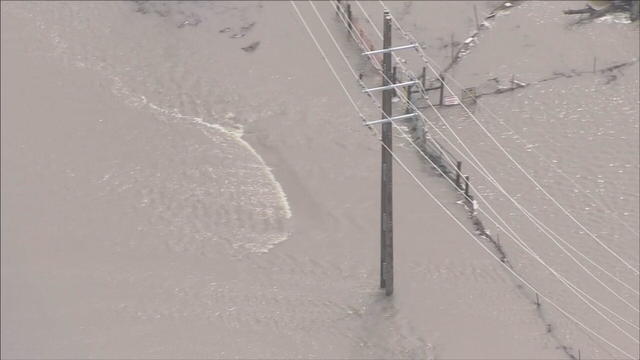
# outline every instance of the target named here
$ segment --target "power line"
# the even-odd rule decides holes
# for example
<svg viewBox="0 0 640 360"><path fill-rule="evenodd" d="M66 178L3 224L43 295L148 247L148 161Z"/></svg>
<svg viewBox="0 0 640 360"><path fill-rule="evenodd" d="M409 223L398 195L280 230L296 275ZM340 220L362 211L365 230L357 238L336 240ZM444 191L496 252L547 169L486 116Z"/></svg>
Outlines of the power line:
<svg viewBox="0 0 640 360"><path fill-rule="evenodd" d="M607 275L637 295L637 291L615 276L563 239L523 207L511 196L506 191L491 175L459 137L429 100L424 89L419 84L418 87L424 98L446 126L475 161L483 170L479 169L474 162L470 161L463 152L462 152L434 125L411 103L405 97L401 95L404 101L410 106L420 113L422 118L430 125L466 160L494 185L500 191L511 201L515 204L518 209L541 231L550 239L565 253L585 271L592 277L611 292L628 306L638 312L638 309L620 296L611 289L587 269L560 245L554 239L549 233ZM360 8L371 23L375 31L379 34L365 10L360 5ZM408 71L401 61L397 61L406 74ZM459 172L457 167L455 171ZM451 160L447 159L453 164Z"/></svg>
<svg viewBox="0 0 640 360"><path fill-rule="evenodd" d="M518 239L514 239L510 233L506 233L509 237L543 265L550 271L581 300L587 304L591 308L602 317L635 342L639 341L610 319L582 297L583 296L575 291L579 291L589 299L611 313L619 319L633 327L637 328L637 326L604 305L594 299L569 281L544 262L532 249L528 247L520 237L499 215L487 202L488 206L493 212L507 227ZM355 78L360 79L355 74L355 72L324 21L313 4L311 2L311 6L319 19L345 62L350 69ZM396 125L392 118L388 118L390 114L386 114L383 109L383 112L391 122L416 149L426 159L450 182L453 184L449 178L434 164L432 160L428 158L406 134L403 130ZM493 223L500 227L488 214L481 210ZM380 105L375 98L372 99L380 109ZM484 200L480 194L481 199ZM621 298L622 301L626 301Z"/></svg>
<svg viewBox="0 0 640 360"><path fill-rule="evenodd" d="M629 231L636 236L640 236L638 232L633 229L612 210L602 202L597 199L590 194L576 182L546 157L541 154L534 148L529 148L549 165L566 179L569 181L588 197L602 207L609 211L613 216L617 220ZM490 109L480 102L476 102L484 109L510 132L516 134L520 139L524 139L522 136L496 116ZM393 20L398 28L403 34L408 41L415 41L415 37L402 29L398 21L394 17ZM360 4L359 1L355 1L371 24L373 23L366 12ZM426 57L425 62L430 62L434 64L440 72L441 70L434 61L423 53L422 54ZM461 84L454 78L450 76L449 78L460 88L463 88ZM380 1L383 8L387 8L382 1ZM379 33L376 27L374 25L374 30ZM526 146L526 141L523 140ZM452 91L451 93L455 95Z"/></svg>
<svg viewBox="0 0 640 360"><path fill-rule="evenodd" d="M503 193L514 202L523 213L526 216L547 236L564 252L575 262L585 271L592 277L600 284L617 297L617 298L636 311L638 311L638 309L633 305L623 298L612 289L605 284L603 282L587 269L569 253L548 234L545 229L542 229L534 220L534 219L539 222L536 217L530 218L534 215L532 215L517 203L506 191L502 190ZM513 240L524 249L529 253L532 251L531 249L511 228L497 213L483 197L478 191L478 193L481 199L482 200L486 203L490 210L497 216L499 220L501 220L510 231L514 233L514 235L519 239L517 240L510 236L512 235L511 234L507 232L507 233L511 238ZM445 137L442 134L433 124L431 124L424 114L423 114L407 99L401 94L400 95L408 105L412 106L416 111L416 112L422 116L424 120L428 122L437 131L468 161L469 161L463 153L459 150ZM594 301L599 305L611 312L623 321L627 322L628 324L628 321L623 318L619 315L606 307L595 300L593 298L589 297L593 301ZM555 274L553 269L552 269L537 256L534 251L533 255L532 256L544 265L550 269L551 272ZM487 214L482 210L479 210L484 214L495 224L500 228L503 228ZM553 234L566 244L570 246L573 249L580 254L582 254L563 240L556 234L551 231ZM447 123L446 122L432 104L429 101L429 103L436 112L439 115L443 122ZM429 162L432 162L426 155L422 154L422 151L416 147L421 155L426 158ZM343 58L348 65L348 60L343 55ZM334 43L339 50L340 51L339 47L335 41L334 39ZM433 164L435 168L440 169L434 164ZM547 227L542 224L546 229L550 231ZM425 99L429 100L425 95ZM477 159L475 160L481 165ZM497 188L500 184L496 184ZM580 295L576 293L577 296L580 297ZM594 308L595 311L598 312L598 310ZM351 72L355 74L354 70ZM475 166L472 161L471 164ZM575 287L575 285L571 284L569 285L571 285ZM608 318L607 321L611 322ZM325 27L328 32L328 28ZM563 280L559 278L559 280L563 281ZM586 303L591 306L588 302ZM465 145L461 142L463 146ZM586 302L583 298L582 300ZM571 290L571 287L568 288ZM618 326L616 325L614 324L614 326ZM471 153L468 149L467 150ZM625 285L627 284L622 283ZM630 290L634 291L633 289ZM635 325L631 325L634 326L635 328ZM375 58L374 61L376 61ZM445 178L447 178L446 175Z"/></svg>
<svg viewBox="0 0 640 360"><path fill-rule="evenodd" d="M588 229L581 223L552 196L518 163L483 125L479 121L460 100L460 104L467 113L482 130L528 179L532 182L567 216L581 228L586 233L610 253L614 256L637 275L639 276L640 272L626 261L619 255L600 240ZM440 75L436 72L428 58L422 49L419 47L415 49L423 56L423 60L438 79L442 81ZM404 34L408 34L394 17L391 17L400 31ZM443 86L457 98L449 86L443 82ZM379 2L383 8L386 8L383 1L379 0Z"/></svg>
<svg viewBox="0 0 640 360"><path fill-rule="evenodd" d="M421 93L429 103L431 107L441 119L456 138L471 155L474 159L481 166L483 170L478 169L474 164L465 157L463 153L458 150L433 124L430 125L446 140L468 161L484 176L491 182L495 182L495 180L480 163L462 141L448 125L444 119L438 111L428 99L424 90L419 86ZM638 296L638 291L637 291L616 277L565 241L558 235L547 227L539 220L531 215L535 220L543 226L562 242L599 269L612 278L633 292ZM402 29L398 21L392 17L392 19L398 28L408 41L417 43L417 39ZM365 9L360 4L358 0L356 3L371 24L375 32L380 36L380 34ZM402 69L407 72L406 68L401 61L398 61ZM426 57L426 55L422 49L418 46L418 51ZM383 1L379 2L385 7ZM452 94L454 93L448 88ZM540 229L544 234L544 230ZM482 172L487 172L486 175ZM441 80L443 80L439 77L437 78ZM505 195L509 196L506 192ZM397 56L395 58L399 60Z"/></svg>
<svg viewBox="0 0 640 360"><path fill-rule="evenodd" d="M564 315L591 333L629 358L633 357L585 325L545 296L539 293L535 287L526 281L505 264L500 261L500 259L487 248L467 229L451 213L441 202L436 199L396 155L388 147L387 149L401 166L419 185L429 196L433 200L451 217L454 221L459 226L491 256L502 265L518 279L528 286L531 289L539 294L557 309ZM316 46L320 51L338 81L349 98L351 98L339 77L333 69L333 67L321 48L307 24L302 15L293 1L291 3L310 36L312 37ZM358 113L362 115L361 111L354 101L351 101Z"/></svg>

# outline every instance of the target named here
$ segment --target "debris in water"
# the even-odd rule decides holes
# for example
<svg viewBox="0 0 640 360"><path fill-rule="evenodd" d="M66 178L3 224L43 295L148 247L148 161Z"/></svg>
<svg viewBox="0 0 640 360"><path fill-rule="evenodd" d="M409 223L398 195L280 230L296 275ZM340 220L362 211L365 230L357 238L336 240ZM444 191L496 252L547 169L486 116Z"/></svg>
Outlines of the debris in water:
<svg viewBox="0 0 640 360"><path fill-rule="evenodd" d="M256 41L247 46L242 48L243 51L247 52L251 52L255 51L258 46L259 46L260 42L261 41Z"/></svg>
<svg viewBox="0 0 640 360"><path fill-rule="evenodd" d="M638 20L640 9L640 2L636 0L613 0L604 3L607 5L600 7L600 2L591 1L587 3L585 8L573 10L571 9L564 11L564 14L568 15L585 14L589 16L578 21L586 21L602 17L610 13L621 13L619 12L629 13L632 22L633 21ZM592 5L596 6L595 9Z"/></svg>
<svg viewBox="0 0 640 360"><path fill-rule="evenodd" d="M194 14L190 14L189 16L178 25L178 28L182 28L186 26L196 26L201 23L201 21L200 17Z"/></svg>
<svg viewBox="0 0 640 360"><path fill-rule="evenodd" d="M248 24L241 27L240 26L239 32L234 34L229 37L231 38L241 38L247 35L247 33L256 25L255 21ZM230 28L226 28L222 30L226 30L223 32L227 32L231 30ZM219 31L222 32L224 31Z"/></svg>
<svg viewBox="0 0 640 360"><path fill-rule="evenodd" d="M257 22L252 22L245 26L243 26L239 29L244 33L247 33L256 23Z"/></svg>
<svg viewBox="0 0 640 360"><path fill-rule="evenodd" d="M617 79L617 75L613 74L609 74L608 76L607 74L605 85L607 85L616 80Z"/></svg>

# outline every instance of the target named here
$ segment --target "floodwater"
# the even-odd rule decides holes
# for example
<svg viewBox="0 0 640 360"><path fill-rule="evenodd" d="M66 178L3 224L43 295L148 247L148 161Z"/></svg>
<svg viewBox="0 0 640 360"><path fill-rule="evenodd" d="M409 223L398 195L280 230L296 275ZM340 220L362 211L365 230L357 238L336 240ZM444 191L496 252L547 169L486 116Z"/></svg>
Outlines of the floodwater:
<svg viewBox="0 0 640 360"><path fill-rule="evenodd" d="M2 2L2 358L10 358L509 358L571 358L620 358L622 354L573 323L543 301L538 309L534 297L433 202L397 165L395 173L395 229L396 291L392 299L384 297L378 288L379 144L356 114L288 2ZM477 104L471 110L514 158L576 219L636 269L638 265L638 26L614 17L580 25L560 12L580 2L525 2L495 17L474 46L449 73L467 87L507 81L513 76L532 85L506 94L482 96L481 101L499 120ZM570 220L521 173L458 107L444 110L459 136L513 197L559 235L637 292L639 279ZM543 260L590 295L637 327L639 313L609 292L567 257L469 164L462 165L476 187ZM475 26L472 2L392 2L391 13L421 41L438 66L447 66L450 34L461 44ZM639 345L595 313L505 235L500 238L516 272L589 327L637 359ZM473 229L457 194L398 135L396 152L418 177L469 231ZM308 3L297 5L367 119L378 119L379 111L361 92ZM327 1L315 4L365 83L381 82L359 52ZM636 61L610 73L584 74L536 83L554 73L590 70L595 56L598 68ZM637 309L638 295L590 265L586 267ZM382 17L379 3L362 4L376 22ZM500 3L476 2L480 17ZM407 65L417 73L422 65L409 54ZM616 319L618 325L637 338L637 329ZM547 160L563 170L562 174L548 166ZM396 33L393 44L404 44ZM483 218L492 233L497 228Z"/></svg>
<svg viewBox="0 0 640 360"><path fill-rule="evenodd" d="M636 326L638 322L638 277L615 256L620 257L637 270L639 259L639 149L639 60L638 24L631 24L621 15L612 15L591 23L579 24L562 14L562 9L579 8L580 2L526 2L494 20L491 29L480 36L476 45L451 73L466 86L486 87L491 83L509 86L510 77L531 85L513 92L483 97L480 105L471 105L472 112L515 160L560 204L581 224L576 224L520 171L470 117L456 109L448 113L454 120L450 124L482 163L517 201L558 235L557 241L564 240L601 267L597 268L576 252L569 250L585 267L578 264L530 221L501 193L467 163L466 170L476 182L478 189L535 252L552 267L596 299ZM596 329L636 357L638 353L637 328L613 318L631 337L625 335L613 325L573 296L560 295L568 291L557 281L549 281L550 274L503 233L501 239L516 268L560 304L580 315L587 326ZM620 354L602 352L583 339L582 350L606 359ZM557 328L564 338L576 337L568 323L559 320ZM629 289L605 274L602 268L618 277ZM592 235L609 247L611 253L596 242ZM625 65L612 71L602 70L616 65ZM495 235L498 228L486 220ZM585 274L587 269L603 283Z"/></svg>

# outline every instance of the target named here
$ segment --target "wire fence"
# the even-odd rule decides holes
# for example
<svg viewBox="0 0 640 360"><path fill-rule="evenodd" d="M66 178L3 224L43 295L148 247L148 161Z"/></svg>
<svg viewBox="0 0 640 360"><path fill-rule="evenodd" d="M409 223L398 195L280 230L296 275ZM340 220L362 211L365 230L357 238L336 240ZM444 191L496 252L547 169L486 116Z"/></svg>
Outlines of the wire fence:
<svg viewBox="0 0 640 360"><path fill-rule="evenodd" d="M462 162L438 140L437 136L425 130L421 120L417 118L408 126L413 141L419 150L428 160L430 166L434 166L440 169L439 173L448 178L453 185L460 194L474 228L477 235L485 239L493 248L496 254L505 265L511 267L506 254L498 239L493 237L483 223L476 212L477 204L471 191L470 180L469 176L462 175ZM420 80L422 84L422 89L413 91L411 86L406 88L407 93L403 96L411 102L407 106L407 113L411 113L411 108L422 108L432 106L425 96L412 99L412 94L417 93L424 95L428 91L439 91L439 106L447 106L444 100L444 76L441 75L437 78L427 79L425 68L419 76L410 71L398 74L394 69L392 82L399 83L406 81ZM345 1L336 1L336 12L360 49L364 52L374 50L373 44L361 26L361 22L356 18L350 8L350 4ZM377 58L370 58L371 64L376 70L380 71L381 60Z"/></svg>

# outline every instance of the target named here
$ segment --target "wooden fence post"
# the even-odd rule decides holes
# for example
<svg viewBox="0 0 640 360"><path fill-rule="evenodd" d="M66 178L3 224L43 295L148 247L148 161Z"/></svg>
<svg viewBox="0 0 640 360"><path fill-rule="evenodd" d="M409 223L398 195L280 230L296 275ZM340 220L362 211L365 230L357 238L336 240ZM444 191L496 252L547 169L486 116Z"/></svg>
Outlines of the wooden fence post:
<svg viewBox="0 0 640 360"><path fill-rule="evenodd" d="M440 76L440 81L441 83L440 88L440 92L439 103L442 107L444 99L444 92L445 76L446 75L442 74Z"/></svg>
<svg viewBox="0 0 640 360"><path fill-rule="evenodd" d="M470 177L467 175L464 176L465 182L465 194L466 198L470 200L469 192L470 186Z"/></svg>
<svg viewBox="0 0 640 360"><path fill-rule="evenodd" d="M459 190L462 190L462 186L460 182L461 170L462 165L462 161L457 161L456 163L456 167L457 171L456 172L455 183Z"/></svg>

